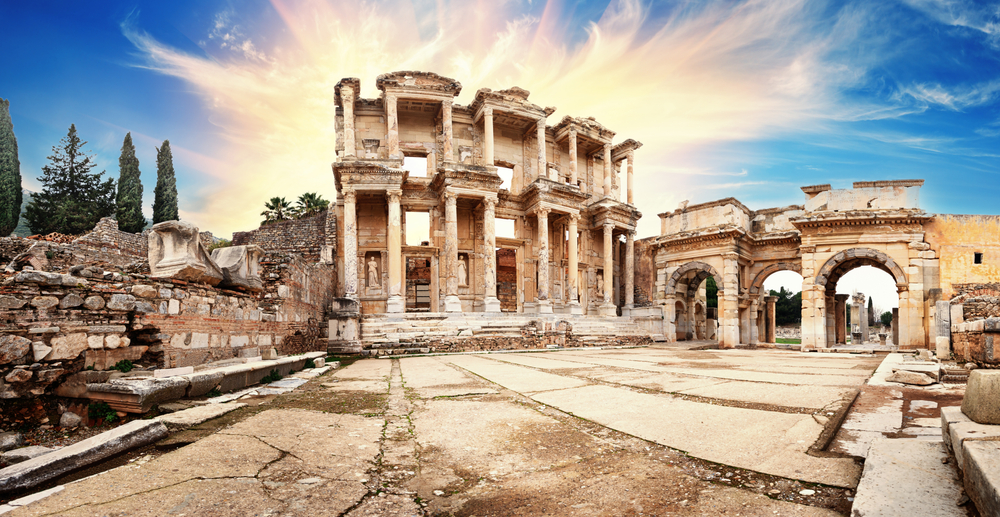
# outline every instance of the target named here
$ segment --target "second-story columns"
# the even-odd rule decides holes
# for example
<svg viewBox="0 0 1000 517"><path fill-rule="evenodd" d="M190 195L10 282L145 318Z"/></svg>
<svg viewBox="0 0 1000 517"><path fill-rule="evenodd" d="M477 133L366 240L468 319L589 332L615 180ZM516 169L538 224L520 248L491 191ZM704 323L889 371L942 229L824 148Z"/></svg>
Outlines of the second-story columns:
<svg viewBox="0 0 1000 517"><path fill-rule="evenodd" d="M546 208L540 208L536 212L538 226L537 230L539 245L537 269L537 273L538 282L537 289L538 313L552 313L552 306L549 297L549 234L548 215L550 210Z"/></svg>
<svg viewBox="0 0 1000 517"><path fill-rule="evenodd" d="M386 122L387 126L386 145L387 145L390 159L402 159L402 155L400 149L399 132L397 110L397 99L395 95L385 95Z"/></svg>
<svg viewBox="0 0 1000 517"><path fill-rule="evenodd" d="M445 192L445 239L444 254L446 274L445 312L462 312L461 303L457 295L458 291L457 263L458 259L457 214L457 196L452 192Z"/></svg>
<svg viewBox="0 0 1000 517"><path fill-rule="evenodd" d="M484 161L486 166L494 166L494 138L493 115L493 109L488 107L483 109L484 123Z"/></svg>
<svg viewBox="0 0 1000 517"><path fill-rule="evenodd" d="M444 100L441 106L441 113L443 132L443 160L446 162L455 162L453 147L452 100Z"/></svg>
<svg viewBox="0 0 1000 517"><path fill-rule="evenodd" d="M343 86L340 91L344 114L344 155L348 157L356 156L356 138L355 127L354 104L354 90L349 86Z"/></svg>
<svg viewBox="0 0 1000 517"><path fill-rule="evenodd" d="M389 281L388 292L389 296L386 311L390 313L400 313L405 312L405 301L402 295L402 263L401 246L402 242L400 201L402 194L402 190L390 190L386 192L388 201L387 247L388 259L388 275Z"/></svg>
<svg viewBox="0 0 1000 517"><path fill-rule="evenodd" d="M546 118L544 116L538 119L537 126L538 154L538 178L548 178L546 151Z"/></svg>
<svg viewBox="0 0 1000 517"><path fill-rule="evenodd" d="M577 167L577 133L574 129L569 131L568 146L569 162L570 184L577 187L578 172Z"/></svg>
<svg viewBox="0 0 1000 517"><path fill-rule="evenodd" d="M631 310L634 306L634 241L635 231L629 230L626 235L625 265L624 278L624 282L625 307Z"/></svg>
<svg viewBox="0 0 1000 517"><path fill-rule="evenodd" d="M627 203L631 205L633 202L633 171L634 151L630 150L626 153L627 161Z"/></svg>
<svg viewBox="0 0 1000 517"><path fill-rule="evenodd" d="M611 160L612 154L612 147L610 143L604 145L603 163L604 167L604 197L610 197L612 194L612 175L613 165Z"/></svg>

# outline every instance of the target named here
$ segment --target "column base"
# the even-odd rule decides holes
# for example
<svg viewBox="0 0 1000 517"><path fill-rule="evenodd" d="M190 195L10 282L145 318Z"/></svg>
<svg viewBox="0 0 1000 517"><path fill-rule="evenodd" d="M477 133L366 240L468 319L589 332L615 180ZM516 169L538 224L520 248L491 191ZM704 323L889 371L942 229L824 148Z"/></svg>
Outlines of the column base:
<svg viewBox="0 0 1000 517"><path fill-rule="evenodd" d="M487 297L484 302L484 312L491 313L497 313L501 312L501 304L498 298L494 297Z"/></svg>
<svg viewBox="0 0 1000 517"><path fill-rule="evenodd" d="M389 297L387 301L386 312L389 313L405 313L405 300L402 296L398 295L394 295Z"/></svg>
<svg viewBox="0 0 1000 517"><path fill-rule="evenodd" d="M601 316L617 316L617 307L612 304L602 304L599 310Z"/></svg>
<svg viewBox="0 0 1000 517"><path fill-rule="evenodd" d="M462 312L461 302L457 296L458 295L449 295L445 297L445 312Z"/></svg>
<svg viewBox="0 0 1000 517"><path fill-rule="evenodd" d="M622 307L621 311L622 313L622 317L631 317L631 313L634 308L634 304L626 304L626 305Z"/></svg>
<svg viewBox="0 0 1000 517"><path fill-rule="evenodd" d="M537 313L542 314L553 314L553 308L551 302L548 300L541 300L537 302Z"/></svg>
<svg viewBox="0 0 1000 517"><path fill-rule="evenodd" d="M578 301L574 301L569 303L569 313L572 315L583 315L584 313L583 307Z"/></svg>

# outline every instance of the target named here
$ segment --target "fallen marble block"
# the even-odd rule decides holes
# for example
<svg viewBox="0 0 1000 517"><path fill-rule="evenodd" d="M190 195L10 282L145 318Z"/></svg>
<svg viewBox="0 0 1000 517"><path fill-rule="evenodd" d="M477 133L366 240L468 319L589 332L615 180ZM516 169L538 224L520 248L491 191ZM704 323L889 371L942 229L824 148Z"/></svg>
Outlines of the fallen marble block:
<svg viewBox="0 0 1000 517"><path fill-rule="evenodd" d="M157 441L169 435L164 423L154 420L136 420L106 432L63 448L0 470L0 494L31 488L63 474L92 464L125 451Z"/></svg>
<svg viewBox="0 0 1000 517"><path fill-rule="evenodd" d="M912 385L917 385L924 386L936 383L936 381L927 375L920 373L903 370L900 370L895 372L885 380L888 382L894 382Z"/></svg>
<svg viewBox="0 0 1000 517"><path fill-rule="evenodd" d="M245 245L220 248L213 250L211 257L221 270L224 276L223 280L219 285L223 287L240 288L251 291L260 291L264 288L258 272L260 258L264 255L262 249L254 245Z"/></svg>
<svg viewBox="0 0 1000 517"><path fill-rule="evenodd" d="M178 221L164 221L153 226L148 236L148 257L152 278L171 279L203 283L214 286L223 280L223 274L219 267L212 261L200 240L198 228L189 223Z"/></svg>
<svg viewBox="0 0 1000 517"><path fill-rule="evenodd" d="M144 377L138 378L112 379L105 383L87 384L87 397L93 400L106 402L112 409L130 413L144 413L148 411L155 405L185 397L189 386L189 381L183 377L153 378Z"/></svg>

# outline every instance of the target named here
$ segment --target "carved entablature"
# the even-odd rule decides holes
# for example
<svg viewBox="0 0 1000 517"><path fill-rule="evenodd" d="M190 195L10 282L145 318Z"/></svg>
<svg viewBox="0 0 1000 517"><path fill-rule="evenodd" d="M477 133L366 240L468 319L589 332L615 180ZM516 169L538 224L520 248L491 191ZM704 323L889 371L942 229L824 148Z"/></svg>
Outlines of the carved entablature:
<svg viewBox="0 0 1000 517"><path fill-rule="evenodd" d="M594 226L602 226L609 221L618 229L628 231L634 230L641 213L628 205L612 201L608 202L606 198L600 202L589 205L587 211L592 214Z"/></svg>
<svg viewBox="0 0 1000 517"><path fill-rule="evenodd" d="M486 192L497 192L504 180L496 173L496 167L472 165L448 162L434 176L429 187L438 193L442 193L446 189L453 190L457 189Z"/></svg>
<svg viewBox="0 0 1000 517"><path fill-rule="evenodd" d="M342 192L344 187L349 187L359 191L366 191L392 189L400 189L410 173L404 169L396 168L401 164L399 160L385 160L380 162L368 161L338 161L333 165L333 169L337 190Z"/></svg>
<svg viewBox="0 0 1000 517"><path fill-rule="evenodd" d="M360 90L360 79L356 78L343 78L334 86L335 100L335 105L338 109L343 107L341 92L342 87L350 87L353 91L353 96L356 104L359 100Z"/></svg>
<svg viewBox="0 0 1000 517"><path fill-rule="evenodd" d="M637 150L642 147L643 144L633 139L628 139L623 142L617 144L612 147L612 161L617 162L626 158L630 152Z"/></svg>
<svg viewBox="0 0 1000 517"><path fill-rule="evenodd" d="M720 228L713 231L696 232L674 235L664 238L658 238L654 243L665 250L676 251L683 251L708 248L729 245L735 246L745 235L741 228L734 227Z"/></svg>
<svg viewBox="0 0 1000 517"><path fill-rule="evenodd" d="M431 72L409 71L398 71L380 75L376 80L376 87L386 94L394 94L405 97L426 97L448 99L458 96L462 88L461 82Z"/></svg>
<svg viewBox="0 0 1000 517"><path fill-rule="evenodd" d="M585 203L589 196L576 187L544 178L539 178L534 181L523 190L520 195L524 203L528 205L544 202L549 204L566 207L573 211L577 211Z"/></svg>
<svg viewBox="0 0 1000 517"><path fill-rule="evenodd" d="M603 152L604 145L611 143L615 133L599 123L592 117L587 118L566 116L553 128L555 142L563 143L568 139L571 131L575 131L577 136L577 146L581 153L588 155Z"/></svg>
<svg viewBox="0 0 1000 517"><path fill-rule="evenodd" d="M488 88L483 88L477 91L475 98L469 107L473 114L473 122L478 122L486 109L492 109L494 125L509 126L522 130L526 130L536 125L539 119L550 116L556 109L551 107L543 108L528 101L529 91L515 86L509 89L495 92Z"/></svg>
<svg viewBox="0 0 1000 517"><path fill-rule="evenodd" d="M790 218L789 222L806 235L818 235L834 233L850 233L870 231L889 233L918 233L923 232L923 224L931 219L931 215L919 210L875 210L867 211L858 210L854 211L840 211L808 212L808 216Z"/></svg>

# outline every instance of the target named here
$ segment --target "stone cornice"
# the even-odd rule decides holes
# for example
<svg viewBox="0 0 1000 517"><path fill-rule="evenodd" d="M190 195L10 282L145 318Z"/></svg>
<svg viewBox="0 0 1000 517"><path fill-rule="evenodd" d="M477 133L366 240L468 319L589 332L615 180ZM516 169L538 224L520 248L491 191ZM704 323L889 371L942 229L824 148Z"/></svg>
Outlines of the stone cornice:
<svg viewBox="0 0 1000 517"><path fill-rule="evenodd" d="M405 97L407 93L414 94L429 93L436 97L441 96L455 97L461 92L462 84L456 80L430 72L410 71L397 71L379 75L376 81L376 87L385 93L393 93Z"/></svg>
<svg viewBox="0 0 1000 517"><path fill-rule="evenodd" d="M440 193L449 188L466 189L484 191L483 195L495 195L503 181L497 173L495 167L480 166L446 162L434 176L429 187Z"/></svg>
<svg viewBox="0 0 1000 517"><path fill-rule="evenodd" d="M923 224L934 216L920 210L853 210L851 211L839 211L809 212L801 217L790 218L789 222L799 229L827 226L858 226L907 223L912 224Z"/></svg>
<svg viewBox="0 0 1000 517"><path fill-rule="evenodd" d="M408 176L409 172L398 167L402 165L400 160L371 161L355 160L343 160L336 162L332 165L336 187L340 192L345 188L351 188L357 191L366 191L396 189L401 189Z"/></svg>

